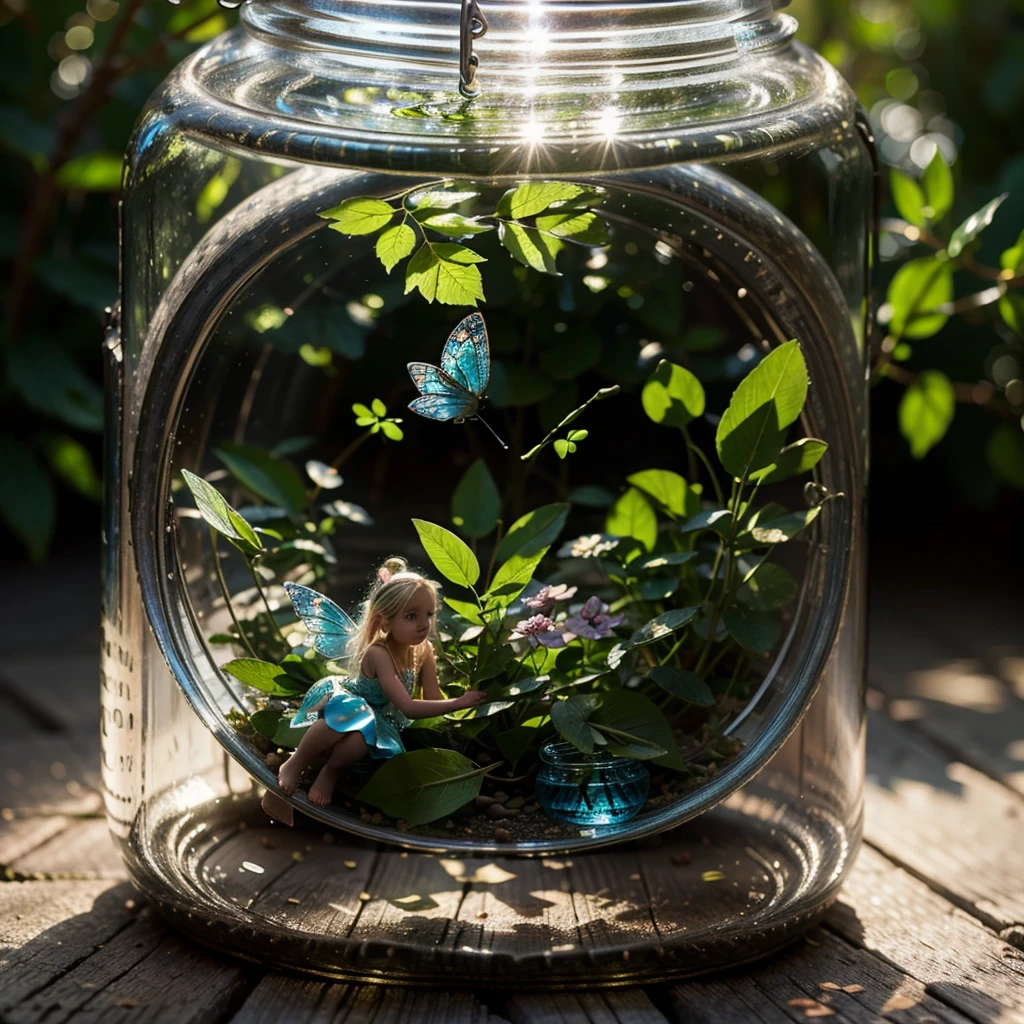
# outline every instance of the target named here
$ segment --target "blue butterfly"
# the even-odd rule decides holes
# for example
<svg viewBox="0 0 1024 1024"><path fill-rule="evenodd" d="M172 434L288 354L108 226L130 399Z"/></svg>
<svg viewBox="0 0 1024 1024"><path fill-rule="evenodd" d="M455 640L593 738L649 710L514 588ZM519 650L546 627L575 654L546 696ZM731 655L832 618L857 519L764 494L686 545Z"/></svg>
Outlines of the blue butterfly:
<svg viewBox="0 0 1024 1024"><path fill-rule="evenodd" d="M311 646L319 653L329 659L336 660L344 656L348 643L358 630L358 626L347 613L329 598L310 588L291 582L286 582L284 586L298 615L302 620L309 635Z"/></svg>

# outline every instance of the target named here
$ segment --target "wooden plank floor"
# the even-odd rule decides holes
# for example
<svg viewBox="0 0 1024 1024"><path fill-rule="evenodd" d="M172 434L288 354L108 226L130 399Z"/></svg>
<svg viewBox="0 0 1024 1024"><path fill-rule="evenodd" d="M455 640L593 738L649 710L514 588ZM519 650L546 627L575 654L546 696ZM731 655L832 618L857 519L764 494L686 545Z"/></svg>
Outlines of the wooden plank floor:
<svg viewBox="0 0 1024 1024"><path fill-rule="evenodd" d="M1024 614L1003 596L889 589L873 596L866 844L842 896L823 924L787 952L758 964L686 983L578 994L462 993L352 985L298 978L205 952L168 929L129 885L107 834L97 793L96 604L94 559L86 558L9 582L0 615L6 626L0 641L0 969L0 1020L11 1024L125 1021L225 1024L313 1021L561 1024L738 1024L830 1018L841 1023L947 1024L1024 1022ZM65 625L58 653L47 652L31 621L44 596Z"/></svg>

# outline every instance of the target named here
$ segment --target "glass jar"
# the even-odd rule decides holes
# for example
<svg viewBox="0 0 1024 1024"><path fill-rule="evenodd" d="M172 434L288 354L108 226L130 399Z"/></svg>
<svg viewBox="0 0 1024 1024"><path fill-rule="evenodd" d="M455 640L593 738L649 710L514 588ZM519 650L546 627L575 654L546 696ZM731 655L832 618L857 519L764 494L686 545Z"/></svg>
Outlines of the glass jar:
<svg viewBox="0 0 1024 1024"><path fill-rule="evenodd" d="M646 801L650 786L650 775L643 763L629 758L582 753L570 743L546 743L539 751L542 766L537 774L535 793L541 808L552 819L577 825L614 825L626 822L635 817Z"/></svg>
<svg viewBox="0 0 1024 1024"><path fill-rule="evenodd" d="M351 0L264 0L242 8L241 26L203 47L173 72L144 111L129 151L122 226L122 310L106 342L109 388L102 701L107 812L134 880L171 919L208 944L322 974L430 980L429 955L350 964L351 950L328 917L295 923L223 890L235 867L212 869L228 843L238 864L262 863L256 828L262 791L336 832L339 863L354 842L452 856L601 858L601 848L642 839L671 846L713 835L715 864L744 866L756 881L745 900L701 889L701 922L662 932L658 969L664 977L746 960L788 941L832 901L861 840L865 616L864 533L872 204L876 171L871 140L851 91L827 63L792 39L795 25L778 0L484 5L488 33L475 41L480 96L459 97L460 5ZM461 817L418 825L360 802L361 780L325 807L279 790L276 768L297 739L286 722L317 671L282 584L307 583L355 613L377 566L396 553L430 577L440 574L419 522L456 534L486 581L496 566L543 551L500 614L527 621L545 585L575 592L543 613L565 647L494 645L500 673L487 679L465 578L444 578L439 651L478 652L469 677L504 715L501 738L481 713L402 732L407 751L431 750L453 729L494 754L473 772L535 771L537 745L555 735L548 712L583 687L593 694L591 727L605 742L634 743L631 712L656 704L676 731L654 743L652 796L630 821L527 830L524 815L479 827ZM803 478L780 483L766 520L792 508L807 528L772 557L774 587L760 588L758 561L787 531L730 558L707 460L716 457L716 426L741 378L797 338L811 384L794 429L829 446ZM446 339L474 307L487 319L493 373L464 385L448 418L420 416L405 364L438 361ZM200 512L189 473L207 482L259 532L244 533L226 510ZM518 974L486 964L482 947L457 962L478 981L513 984ZM691 369L708 404L688 412L671 367ZM753 529L740 477L735 538ZM590 977L582 959L547 980ZM259 682L240 660L277 663ZM441 685L456 695L466 679L442 671ZM619 981L650 968L638 954Z"/></svg>

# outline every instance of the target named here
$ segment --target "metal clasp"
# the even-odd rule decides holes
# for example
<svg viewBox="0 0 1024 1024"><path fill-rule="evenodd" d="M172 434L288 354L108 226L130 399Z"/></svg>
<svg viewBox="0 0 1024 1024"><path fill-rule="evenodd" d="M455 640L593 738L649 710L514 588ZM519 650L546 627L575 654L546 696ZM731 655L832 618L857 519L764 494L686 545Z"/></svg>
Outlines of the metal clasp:
<svg viewBox="0 0 1024 1024"><path fill-rule="evenodd" d="M479 59L473 51L473 41L481 37L486 33L488 25L477 0L462 0L460 35L460 80L459 91L465 98L472 98L478 95L480 90L476 85L476 74L479 64Z"/></svg>

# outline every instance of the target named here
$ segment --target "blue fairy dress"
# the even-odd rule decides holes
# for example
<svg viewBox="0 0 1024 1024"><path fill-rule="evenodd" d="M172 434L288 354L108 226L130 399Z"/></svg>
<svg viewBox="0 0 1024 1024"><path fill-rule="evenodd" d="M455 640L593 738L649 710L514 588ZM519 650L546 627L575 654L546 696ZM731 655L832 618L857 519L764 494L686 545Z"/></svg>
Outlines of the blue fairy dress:
<svg viewBox="0 0 1024 1024"><path fill-rule="evenodd" d="M412 721L399 711L384 693L378 679L369 677L360 672L355 679L339 676L324 677L310 689L291 723L293 727L301 727L321 717L332 730L342 734L357 731L362 735L369 749L369 756L375 759L387 759L406 752L399 733ZM399 669L395 662L395 669L411 697L416 677L416 669Z"/></svg>

